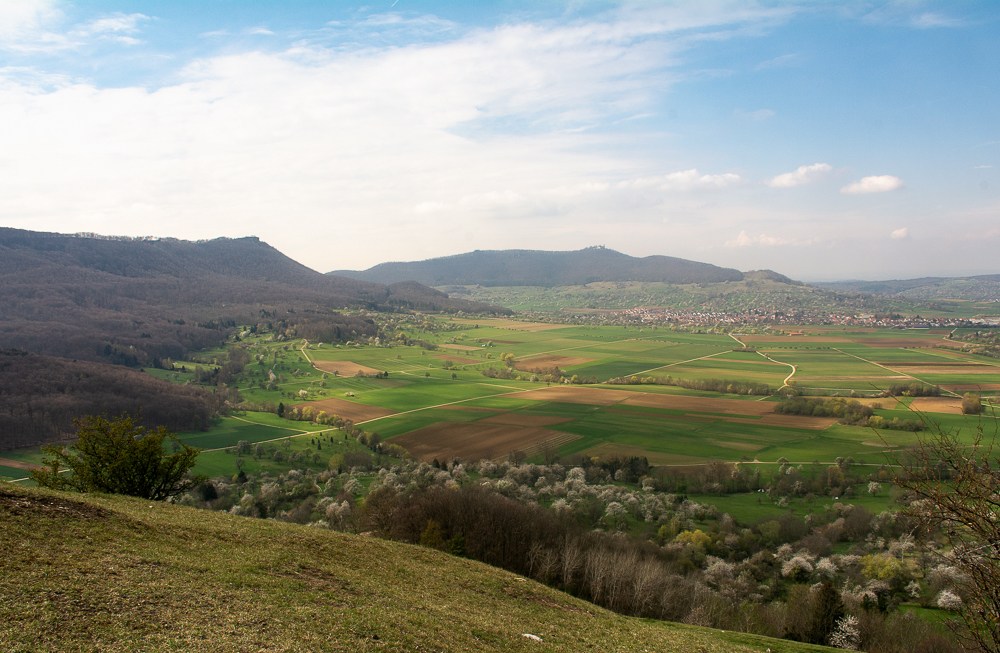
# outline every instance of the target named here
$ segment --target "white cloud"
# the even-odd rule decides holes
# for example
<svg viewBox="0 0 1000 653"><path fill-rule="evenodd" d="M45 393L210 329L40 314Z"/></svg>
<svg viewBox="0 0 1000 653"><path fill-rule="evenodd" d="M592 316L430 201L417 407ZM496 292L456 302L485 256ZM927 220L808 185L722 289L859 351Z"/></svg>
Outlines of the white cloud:
<svg viewBox="0 0 1000 653"><path fill-rule="evenodd" d="M138 24L142 21L149 20L148 16L139 13L129 14L117 13L107 17L93 20L77 27L73 32L83 35L87 35L113 33L134 33L139 31Z"/></svg>
<svg viewBox="0 0 1000 653"><path fill-rule="evenodd" d="M957 19L947 17L937 13L927 12L912 18L911 24L918 29L926 29L944 27L959 27L964 25L964 21Z"/></svg>
<svg viewBox="0 0 1000 653"><path fill-rule="evenodd" d="M69 46L71 42L64 36L51 29L64 17L56 0L0 0L0 50L19 51L24 52L58 50Z"/></svg>
<svg viewBox="0 0 1000 653"><path fill-rule="evenodd" d="M65 79L46 85L0 72L0 120L18 129L0 130L0 225L73 232L136 233L192 238L256 234L320 270L372 264L371 256L401 259L456 251L453 239L475 224L476 246L522 246L526 232L548 234L566 244L590 220L604 232L621 232L623 206L629 208L629 220L659 223L670 203L709 201L698 190L724 189L743 182L736 173L705 174L694 168L656 175L657 162L631 156L623 141L648 142L647 134L611 134L573 130L649 112L677 77L671 70L673 54L688 46L674 38L672 22L664 19L563 25L517 24L470 32L462 37L388 48L329 48L299 43L284 53L249 53L198 60L176 75L182 81L159 89L104 88ZM136 14L100 18L84 25L92 34L127 36L145 20ZM328 242L356 242L332 260ZM628 180L649 179L649 184L617 185Z"/></svg>
<svg viewBox="0 0 1000 653"><path fill-rule="evenodd" d="M738 184L742 181L740 175L733 173L727 173L711 175L700 174L697 169L690 169L659 176L638 178L633 180L618 182L617 189L656 189L668 191L684 191L722 189Z"/></svg>
<svg viewBox="0 0 1000 653"><path fill-rule="evenodd" d="M896 240L905 239L909 237L909 232L908 228L902 228L893 230L890 235L890 238Z"/></svg>
<svg viewBox="0 0 1000 653"><path fill-rule="evenodd" d="M725 242L724 246L729 248L738 247L749 247L757 245L771 247L785 245L794 245L813 244L813 240L801 242L791 239L775 237L763 233L757 236L749 236L745 230L741 230L738 236L734 239Z"/></svg>
<svg viewBox="0 0 1000 653"><path fill-rule="evenodd" d="M994 167L991 165L977 165L979 166L974 166L973 170L974 169L990 169Z"/></svg>
<svg viewBox="0 0 1000 653"><path fill-rule="evenodd" d="M771 179L765 181L766 185L775 188L789 188L812 183L828 175L834 169L828 163L817 163L816 164L805 166L801 166L794 171L778 175Z"/></svg>
<svg viewBox="0 0 1000 653"><path fill-rule="evenodd" d="M884 192L895 190L903 187L904 183L900 178L890 175L864 177L859 181L842 187L840 192L844 194L866 194Z"/></svg>
<svg viewBox="0 0 1000 653"><path fill-rule="evenodd" d="M275 33L270 30L263 27L256 27L248 30L248 34L255 35L272 35Z"/></svg>
<svg viewBox="0 0 1000 653"><path fill-rule="evenodd" d="M755 68L756 71L778 68L783 68L793 66L797 64L801 58L801 55L797 53L783 55L760 63Z"/></svg>

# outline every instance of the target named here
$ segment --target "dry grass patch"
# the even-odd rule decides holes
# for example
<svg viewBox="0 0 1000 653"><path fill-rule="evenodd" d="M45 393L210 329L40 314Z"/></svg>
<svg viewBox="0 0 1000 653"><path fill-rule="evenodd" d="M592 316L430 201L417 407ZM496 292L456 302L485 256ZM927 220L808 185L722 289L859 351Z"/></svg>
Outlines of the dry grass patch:
<svg viewBox="0 0 1000 653"><path fill-rule="evenodd" d="M912 400L910 404L910 409L919 412L953 414L962 414L962 399L958 397L917 397Z"/></svg>
<svg viewBox="0 0 1000 653"><path fill-rule="evenodd" d="M301 409L307 406L313 407L318 411L324 411L334 416L334 414L357 423L390 415L396 414L396 411L374 406L370 406L337 398L327 398L327 399L297 404L293 407Z"/></svg>
<svg viewBox="0 0 1000 653"><path fill-rule="evenodd" d="M331 374L336 372L343 377L351 377L356 375L359 371L365 375L381 373L383 371L348 361L312 361L315 368Z"/></svg>
<svg viewBox="0 0 1000 653"><path fill-rule="evenodd" d="M338 652L431 651L516 653L650 650L748 653L770 648L776 653L823 650L793 642L623 617L499 569L425 548L332 532L326 529L240 517L122 497L78 495L14 488L1 490L0 524L0 651L15 653L42 651L161 652L173 651L240 652ZM9 510L10 502L36 507L73 504L77 513ZM538 634L545 644L527 640L521 633Z"/></svg>
<svg viewBox="0 0 1000 653"><path fill-rule="evenodd" d="M455 344L449 343L437 345L443 348L459 350L464 351L476 351L481 349L482 347Z"/></svg>
<svg viewBox="0 0 1000 653"><path fill-rule="evenodd" d="M579 365L595 361L596 359L592 358L576 357L553 355L537 356L516 361L515 368L524 371L546 371L556 367L563 368L571 366Z"/></svg>
<svg viewBox="0 0 1000 653"><path fill-rule="evenodd" d="M499 396L540 401L548 401L603 406L613 405L637 394L633 392L617 390L608 390L586 387L561 385L507 394Z"/></svg>

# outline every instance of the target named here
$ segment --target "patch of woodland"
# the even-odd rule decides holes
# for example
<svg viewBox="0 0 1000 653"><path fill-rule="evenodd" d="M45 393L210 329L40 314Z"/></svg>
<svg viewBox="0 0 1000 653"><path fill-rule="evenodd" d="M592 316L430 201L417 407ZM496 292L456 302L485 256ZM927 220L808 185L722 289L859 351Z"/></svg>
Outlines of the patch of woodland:
<svg viewBox="0 0 1000 653"><path fill-rule="evenodd" d="M630 281L663 282L680 284L740 281L745 276L737 270L668 256L633 257L604 247L590 247L575 251L507 250L497 251L479 250L463 254L420 261L383 263L364 271L336 271L328 274L388 284L404 280L413 280L431 286L464 285L501 286L566 286L608 281Z"/></svg>
<svg viewBox="0 0 1000 653"><path fill-rule="evenodd" d="M418 310L500 314L509 310L447 297L445 293L410 282L388 286L321 274L295 262L256 238L224 239L194 242L171 239L102 238L91 235L74 236L0 228L0 347L18 348L43 354L133 366L150 366L163 359L183 360L188 353L223 343L236 327L279 316L302 327L304 336L333 342L352 330L362 333L353 322L336 311L346 308L398 311Z"/></svg>
<svg viewBox="0 0 1000 653"><path fill-rule="evenodd" d="M774 408L774 413L820 417L838 417L841 424L893 430L901 430L914 432L924 430L924 425L921 421L912 419L900 420L896 418L889 420L874 415L875 406L863 405L855 400L843 398L820 399L797 396L789 396L782 399Z"/></svg>
<svg viewBox="0 0 1000 653"><path fill-rule="evenodd" d="M482 561L534 579L620 613L876 652L958 651L962 648L942 639L939 629L898 609L899 603L912 602L953 612L966 594L967 582L948 562L934 566L935 540L915 540L916 524L904 514L887 511L875 515L862 507L834 501L822 512L801 516L789 511L742 523L680 493L660 491L666 483L705 490L733 478L733 465L721 463L681 479L656 479L642 460L621 459L576 467L485 461L466 464L388 463L377 469L341 466L322 471L294 470L275 477L267 474L219 478L179 499L179 503L241 515L376 535ZM847 459L829 468L806 469L785 465L770 473L755 469L742 473L736 491L759 488L761 499L769 502L818 491L844 497L845 484L865 481ZM869 477L869 492L880 492L881 470ZM917 564L904 564L904 553Z"/></svg>
<svg viewBox="0 0 1000 653"><path fill-rule="evenodd" d="M86 415L141 413L141 423L149 429L162 425L174 432L207 428L215 414L223 410L229 393L168 383L139 370L88 361L74 360L29 353L22 350L2 349L0 353L0 451L69 439L76 430L73 421Z"/></svg>

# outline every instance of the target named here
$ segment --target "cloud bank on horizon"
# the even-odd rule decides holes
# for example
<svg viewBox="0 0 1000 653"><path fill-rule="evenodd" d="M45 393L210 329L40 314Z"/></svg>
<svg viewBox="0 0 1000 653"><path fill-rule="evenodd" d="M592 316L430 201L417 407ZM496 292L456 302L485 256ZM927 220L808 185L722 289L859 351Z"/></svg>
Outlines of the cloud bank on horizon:
<svg viewBox="0 0 1000 653"><path fill-rule="evenodd" d="M729 1L661 3L405 3L330 7L328 2L258 5L242 14L231 7L114 1L7 0L0 7L0 226L52 231L203 238L256 235L316 270L363 268L388 260L416 260L480 249L575 249L599 243L636 256L666 254L745 269L769 268L806 280L995 273L1000 217L1000 92L990 74L998 64L1000 8L989 2L830 3Z"/></svg>

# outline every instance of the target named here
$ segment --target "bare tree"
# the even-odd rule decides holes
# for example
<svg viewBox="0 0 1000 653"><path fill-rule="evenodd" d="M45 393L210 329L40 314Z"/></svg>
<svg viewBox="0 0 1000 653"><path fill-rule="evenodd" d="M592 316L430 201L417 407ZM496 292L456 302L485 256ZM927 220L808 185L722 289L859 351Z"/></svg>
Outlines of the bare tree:
<svg viewBox="0 0 1000 653"><path fill-rule="evenodd" d="M927 434L920 437L918 446L911 452L912 458L900 464L903 471L897 474L895 483L917 499L910 504L909 512L927 532L940 527L951 539L950 564L958 567L969 579L966 589L966 602L960 614L962 621L955 629L956 637L968 648L994 652L1000 651L1000 519L1000 461L994 453L997 435L997 425L991 437L985 434L985 422L981 420L975 425L973 442L963 441L957 432L949 432L930 422Z"/></svg>

